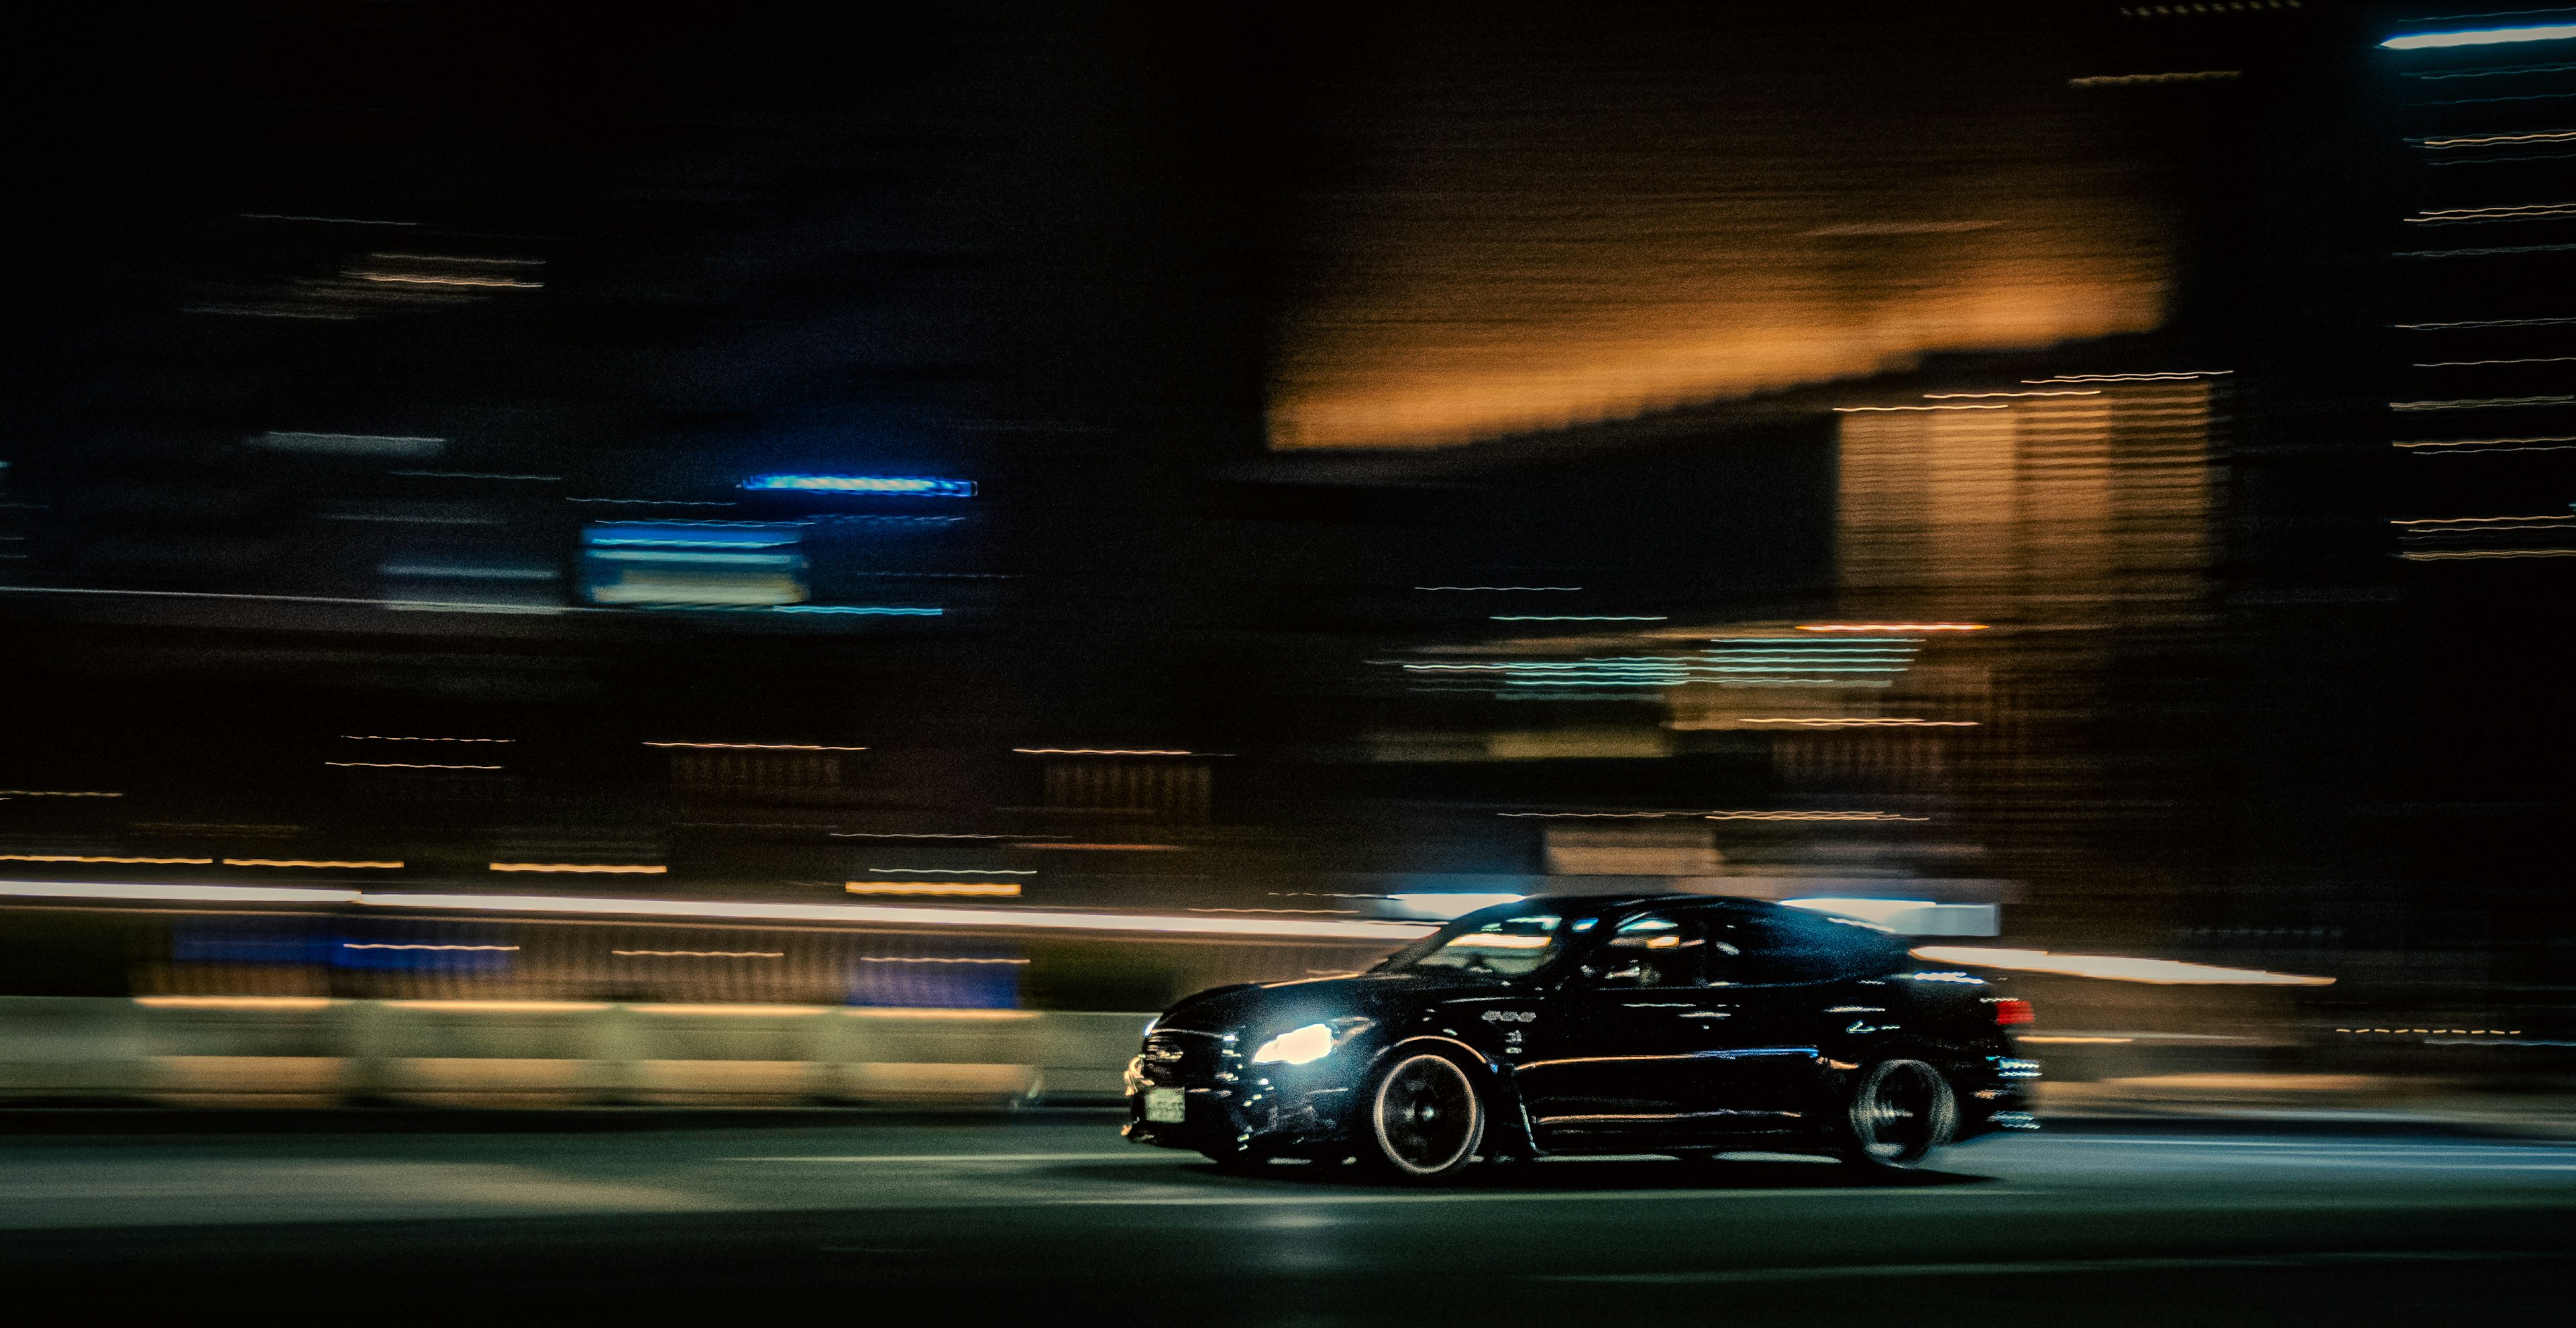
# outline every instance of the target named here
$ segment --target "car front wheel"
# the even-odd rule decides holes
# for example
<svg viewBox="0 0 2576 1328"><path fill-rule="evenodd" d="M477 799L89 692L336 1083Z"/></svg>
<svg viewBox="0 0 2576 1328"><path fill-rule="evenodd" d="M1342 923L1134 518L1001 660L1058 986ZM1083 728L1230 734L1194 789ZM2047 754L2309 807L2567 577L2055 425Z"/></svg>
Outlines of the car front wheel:
<svg viewBox="0 0 2576 1328"><path fill-rule="evenodd" d="M1452 1176L1473 1161L1486 1127L1484 1106L1469 1073L1453 1059L1437 1053L1396 1054L1375 1079L1369 1098L1369 1145L1380 1168L1403 1180L1428 1181Z"/></svg>
<svg viewBox="0 0 2576 1328"><path fill-rule="evenodd" d="M1845 1156L1853 1164L1877 1171L1910 1171L1922 1169L1955 1137L1957 1116L1955 1095L1945 1076L1933 1065L1914 1059L1892 1059L1876 1062L1862 1072L1854 1086L1845 1115Z"/></svg>

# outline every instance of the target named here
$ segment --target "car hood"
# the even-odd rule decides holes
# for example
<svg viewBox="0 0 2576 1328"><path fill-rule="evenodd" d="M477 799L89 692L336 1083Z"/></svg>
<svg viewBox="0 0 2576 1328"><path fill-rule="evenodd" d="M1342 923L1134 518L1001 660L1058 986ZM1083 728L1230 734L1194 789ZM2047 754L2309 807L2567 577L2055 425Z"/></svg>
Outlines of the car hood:
<svg viewBox="0 0 2576 1328"><path fill-rule="evenodd" d="M1383 1018L1392 1010L1414 1010L1455 997L1505 997L1517 989L1502 982L1442 974L1409 972L1220 987L1200 992L1177 1003L1157 1021L1156 1027L1213 1032L1293 1026L1298 1023L1352 1016Z"/></svg>

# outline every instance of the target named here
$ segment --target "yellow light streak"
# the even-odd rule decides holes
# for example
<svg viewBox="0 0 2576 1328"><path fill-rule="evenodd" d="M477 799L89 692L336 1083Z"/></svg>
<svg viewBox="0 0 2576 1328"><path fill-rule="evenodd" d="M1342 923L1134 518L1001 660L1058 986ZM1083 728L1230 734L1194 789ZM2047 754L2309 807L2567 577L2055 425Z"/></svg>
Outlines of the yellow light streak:
<svg viewBox="0 0 2576 1328"><path fill-rule="evenodd" d="M221 865L236 866L313 869L353 869L388 870L405 868L406 863L396 860L291 860L248 858L244 859L224 858Z"/></svg>
<svg viewBox="0 0 2576 1328"><path fill-rule="evenodd" d="M488 865L490 871L517 873L626 874L667 874L668 868L663 865L628 864L591 864L512 862L493 862Z"/></svg>
<svg viewBox="0 0 2576 1328"><path fill-rule="evenodd" d="M2010 410L2010 405L1999 403L1993 404L1866 406L1833 407L1835 413L1929 412L1936 411L1997 410Z"/></svg>
<svg viewBox="0 0 2576 1328"><path fill-rule="evenodd" d="M1795 630L1810 632L1860 632L1883 633L1962 632L1991 630L1988 624L1952 622L1928 623L1801 624Z"/></svg>
<svg viewBox="0 0 2576 1328"><path fill-rule="evenodd" d="M336 1004L332 999L321 997L247 996L141 996L133 998L133 1004L150 1008L207 1009L320 1009Z"/></svg>
<svg viewBox="0 0 2576 1328"><path fill-rule="evenodd" d="M784 958L784 952L716 951L672 950L611 950L612 955L622 957L679 957L702 958Z"/></svg>
<svg viewBox="0 0 2576 1328"><path fill-rule="evenodd" d="M1410 941L1432 932L1432 926L1387 920L1242 918L1015 909L854 904L807 904L572 896L453 894L418 892L369 892L342 896L364 906L397 909L579 915L631 915L1019 930L1050 930L1169 934L1247 935L1368 941Z"/></svg>
<svg viewBox="0 0 2576 1328"><path fill-rule="evenodd" d="M0 861L13 861L59 863L87 863L137 865L212 865L214 860L210 858L92 855L0 854Z"/></svg>
<svg viewBox="0 0 2576 1328"><path fill-rule="evenodd" d="M516 945L492 944L377 943L344 942L340 943L342 948L354 950L471 952L515 952L522 948Z"/></svg>
<svg viewBox="0 0 2576 1328"><path fill-rule="evenodd" d="M724 1004L655 1004L632 1004L629 1009L642 1013L663 1015L698 1016L807 1016L830 1013L834 1007L805 1005L761 1004L728 1005Z"/></svg>
<svg viewBox="0 0 2576 1328"><path fill-rule="evenodd" d="M864 963L945 964L983 965L1027 965L1030 961L1024 958L897 956L863 956L860 961Z"/></svg>
<svg viewBox="0 0 2576 1328"><path fill-rule="evenodd" d="M612 1003L556 1000L454 999L403 999L382 1001L386 1007L468 1013L575 1013L599 1011L612 1008Z"/></svg>
<svg viewBox="0 0 2576 1328"><path fill-rule="evenodd" d="M715 750L805 751L866 751L868 747L810 744L656 741L649 741L642 744L648 747L680 749Z"/></svg>
<svg viewBox="0 0 2576 1328"><path fill-rule="evenodd" d="M959 896L1016 897L1022 893L1020 882L930 882L852 881L845 884L845 890L850 894L893 896Z"/></svg>
<svg viewBox="0 0 2576 1328"><path fill-rule="evenodd" d="M1771 724L1806 727L1840 728L1845 727L1971 727L1979 725L1980 721L1944 721L1912 718L1850 717L1801 718L1797 717L1738 718L1735 722L1742 724Z"/></svg>

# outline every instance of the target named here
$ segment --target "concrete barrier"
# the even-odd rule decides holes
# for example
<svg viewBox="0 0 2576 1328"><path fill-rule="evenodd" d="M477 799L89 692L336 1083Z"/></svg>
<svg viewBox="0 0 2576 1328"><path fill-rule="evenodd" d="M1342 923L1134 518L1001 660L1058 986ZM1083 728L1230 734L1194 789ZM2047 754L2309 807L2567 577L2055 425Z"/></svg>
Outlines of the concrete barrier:
<svg viewBox="0 0 2576 1328"><path fill-rule="evenodd" d="M1111 1101L1148 1014L767 1005L702 1005L529 1000L364 1000L311 997L161 997L132 998L0 997L0 1104L120 1101L174 1105L321 1106L371 1102L466 1106L874 1104Z"/></svg>

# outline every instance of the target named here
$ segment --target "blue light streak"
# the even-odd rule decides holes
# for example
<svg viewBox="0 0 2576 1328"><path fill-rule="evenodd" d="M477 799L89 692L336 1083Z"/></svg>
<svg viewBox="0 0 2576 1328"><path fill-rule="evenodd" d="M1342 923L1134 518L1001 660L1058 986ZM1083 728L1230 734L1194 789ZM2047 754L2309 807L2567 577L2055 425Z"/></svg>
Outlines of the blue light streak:
<svg viewBox="0 0 2576 1328"><path fill-rule="evenodd" d="M2379 44L2385 49L2408 50L2576 39L2576 24L2551 25L2425 33L2387 39Z"/></svg>
<svg viewBox="0 0 2576 1328"><path fill-rule="evenodd" d="M775 605L773 611L787 613L891 616L943 616L944 609L936 607L861 606L818 605Z"/></svg>
<svg viewBox="0 0 2576 1328"><path fill-rule="evenodd" d="M741 487L747 490L783 490L927 497L968 498L976 494L976 485L970 481L941 478L786 473L756 476L744 482Z"/></svg>

